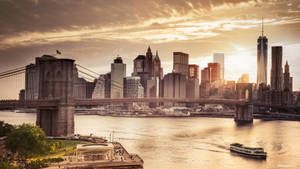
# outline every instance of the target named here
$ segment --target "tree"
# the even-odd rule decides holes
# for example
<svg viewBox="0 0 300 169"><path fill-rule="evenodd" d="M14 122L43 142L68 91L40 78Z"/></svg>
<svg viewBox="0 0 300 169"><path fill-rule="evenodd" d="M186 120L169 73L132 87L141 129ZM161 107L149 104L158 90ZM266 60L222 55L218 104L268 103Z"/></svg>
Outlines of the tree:
<svg viewBox="0 0 300 169"><path fill-rule="evenodd" d="M24 124L18 127L9 134L8 135L5 141L5 145L12 153L17 154L19 158L25 159L38 156L39 155L45 154L46 152L50 151L50 146L47 141L47 138L45 134L42 130L42 129L37 126L35 126L28 124Z"/></svg>
<svg viewBox="0 0 300 169"><path fill-rule="evenodd" d="M0 137L7 136L14 128L14 126L6 123L3 122L5 121L0 121Z"/></svg>

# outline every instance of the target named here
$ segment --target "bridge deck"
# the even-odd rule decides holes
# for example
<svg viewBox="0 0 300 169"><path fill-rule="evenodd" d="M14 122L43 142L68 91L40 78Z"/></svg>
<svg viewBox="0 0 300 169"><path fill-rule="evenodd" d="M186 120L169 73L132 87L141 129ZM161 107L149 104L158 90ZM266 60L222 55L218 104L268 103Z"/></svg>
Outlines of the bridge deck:
<svg viewBox="0 0 300 169"><path fill-rule="evenodd" d="M247 105L248 103L246 100L242 99L209 99L205 98L189 99L185 99L163 98L121 98L119 99L75 99L72 103L73 105L77 107L92 106L98 106L106 104L110 104L131 103L135 102L152 103L188 103L209 104L213 104L236 105ZM55 109L62 103L58 100L52 99L54 100L34 100L30 101L8 100L0 100L0 109L6 109L29 108L44 108ZM299 106L293 106L271 105L265 104L258 102L252 102L251 104L255 106L267 107L280 108L293 108L291 109L299 108Z"/></svg>
<svg viewBox="0 0 300 169"><path fill-rule="evenodd" d="M154 103L188 103L209 104L216 104L237 105L244 105L247 103L245 100L229 99L204 99L200 98L196 99L183 99L163 98L122 98L118 99L75 99L73 103L71 103L78 107L85 106L97 106L105 104L110 104L131 103L135 102ZM56 107L60 104L59 100L34 100L30 101L8 100L1 100L0 103L0 109L4 109L25 108L58 108Z"/></svg>

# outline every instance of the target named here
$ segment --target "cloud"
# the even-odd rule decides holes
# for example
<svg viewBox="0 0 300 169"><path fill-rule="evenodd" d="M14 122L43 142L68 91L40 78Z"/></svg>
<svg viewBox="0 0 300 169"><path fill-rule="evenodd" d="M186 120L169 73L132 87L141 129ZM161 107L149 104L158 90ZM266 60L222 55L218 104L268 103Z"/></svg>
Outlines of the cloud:
<svg viewBox="0 0 300 169"><path fill-rule="evenodd" d="M172 62L172 51L181 51L189 53L191 61L200 62L204 56L208 57L215 51L224 52L228 58L235 57L241 59L244 55L255 60L250 66L242 62L238 70L231 66L230 72L237 72L229 78L237 78L241 72L250 71L250 77L255 80L255 65L256 41L260 33L261 17L265 17L265 32L269 39L269 44L281 42L284 46L295 43L299 44L300 28L300 16L299 9L300 1L294 0L164 0L83 0L0 0L0 67L1 71L27 64L34 61L34 57L54 53L56 49L60 49L66 57L75 59L79 63L102 73L109 71L111 62L116 55L120 54L128 65L127 75L132 71L132 60L139 54L144 54L148 45L158 50L163 64ZM236 46L252 52L240 52ZM300 82L295 79L295 84L300 84ZM290 2L293 6L287 6ZM170 64L167 69L171 70ZM291 49L296 53L296 49Z"/></svg>

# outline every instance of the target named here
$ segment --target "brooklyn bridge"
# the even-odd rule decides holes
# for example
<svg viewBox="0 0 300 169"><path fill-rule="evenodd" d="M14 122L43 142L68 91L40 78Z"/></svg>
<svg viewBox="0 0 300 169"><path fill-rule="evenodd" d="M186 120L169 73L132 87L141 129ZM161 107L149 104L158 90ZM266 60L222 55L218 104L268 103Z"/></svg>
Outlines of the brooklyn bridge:
<svg viewBox="0 0 300 169"><path fill-rule="evenodd" d="M37 115L36 124L42 128L48 136L70 136L74 134L74 113L75 107L95 107L107 104L117 104L141 102L146 103L186 103L209 104L218 104L235 106L235 113L234 120L238 122L253 122L253 106L268 107L272 107L272 105L268 105L255 102L252 101L252 92L251 88L247 86L237 89L239 93L243 94L247 91L249 95L248 99L243 99L239 98L235 99L215 99L201 98L189 99L167 98L151 98L153 97L140 98L94 99L75 99L73 93L73 78L74 68L77 66L72 59L60 59L52 57L41 57L36 59L36 63L39 73L38 83L39 87L37 100L0 100L0 110L26 108L33 108L37 109ZM21 68L18 68L0 73L0 79L4 79L10 77L23 73L25 69Z"/></svg>

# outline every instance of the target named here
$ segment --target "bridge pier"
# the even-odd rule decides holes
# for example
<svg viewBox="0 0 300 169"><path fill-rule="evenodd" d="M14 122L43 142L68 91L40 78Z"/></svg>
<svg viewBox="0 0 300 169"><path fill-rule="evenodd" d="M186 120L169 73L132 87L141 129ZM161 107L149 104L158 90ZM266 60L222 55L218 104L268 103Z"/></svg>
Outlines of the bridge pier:
<svg viewBox="0 0 300 169"><path fill-rule="evenodd" d="M249 123L253 123L253 104L247 104L243 105L236 105L236 112L234 118L235 122L240 123L238 124Z"/></svg>
<svg viewBox="0 0 300 169"><path fill-rule="evenodd" d="M42 107L38 108L36 124L43 129L47 136L70 136L74 134L74 112L73 89L73 80L74 64L74 60L68 59L58 59L51 56L45 55L39 58L36 58L36 64L39 69L39 100L59 100L58 104L52 107Z"/></svg>

